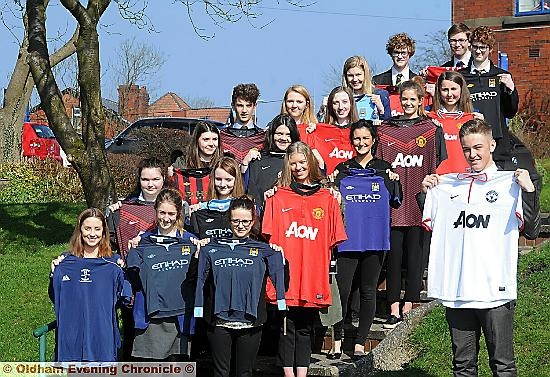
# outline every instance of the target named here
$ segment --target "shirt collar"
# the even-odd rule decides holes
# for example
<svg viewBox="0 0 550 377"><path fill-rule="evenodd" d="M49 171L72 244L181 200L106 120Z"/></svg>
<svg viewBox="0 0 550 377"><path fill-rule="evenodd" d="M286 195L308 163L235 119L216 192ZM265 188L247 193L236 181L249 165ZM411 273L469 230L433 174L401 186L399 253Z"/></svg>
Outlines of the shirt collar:
<svg viewBox="0 0 550 377"><path fill-rule="evenodd" d="M457 66L455 65L460 61L462 61L465 67L467 66L470 60L471 56L471 52L469 51L467 51L463 56L461 59L459 59L455 57L453 57L453 66Z"/></svg>
<svg viewBox="0 0 550 377"><path fill-rule="evenodd" d="M231 126L231 128L238 129L242 129L243 125L244 126L248 129L253 129L254 127L254 125L252 121L250 121L245 125L244 125L238 122L233 123Z"/></svg>
<svg viewBox="0 0 550 377"><path fill-rule="evenodd" d="M396 81L396 77L398 74L402 74L403 75L402 82L406 81L410 79L409 74L409 65L407 65L400 73L393 65L391 70L392 74L392 83L395 83Z"/></svg>
<svg viewBox="0 0 550 377"><path fill-rule="evenodd" d="M472 62L470 73L472 74L476 74L476 70L479 71L484 71L484 73L488 73L490 70L491 64L489 59L488 59L479 67L475 67L475 66Z"/></svg>
<svg viewBox="0 0 550 377"><path fill-rule="evenodd" d="M472 170L472 173L493 173L498 171L498 168L494 161L490 165L480 172L476 172Z"/></svg>

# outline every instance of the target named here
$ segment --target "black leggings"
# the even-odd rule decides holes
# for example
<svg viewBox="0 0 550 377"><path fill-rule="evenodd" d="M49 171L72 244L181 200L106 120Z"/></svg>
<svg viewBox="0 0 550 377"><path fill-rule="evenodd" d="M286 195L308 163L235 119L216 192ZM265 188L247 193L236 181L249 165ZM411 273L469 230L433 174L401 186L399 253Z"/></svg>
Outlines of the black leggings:
<svg viewBox="0 0 550 377"><path fill-rule="evenodd" d="M314 325L319 319L319 309L314 308L294 307L290 307L286 313L286 336L284 333L282 323L281 326L278 350L278 364L283 367L309 367L310 363L312 348L312 340Z"/></svg>
<svg viewBox="0 0 550 377"><path fill-rule="evenodd" d="M422 228L415 226L409 227L392 227L390 235L390 251L387 258L387 278L386 282L387 288L387 302L392 303L400 301L402 261L404 249L407 251L406 272L406 280L404 301L409 302L418 302L420 299L420 294L423 270L423 253L421 241Z"/></svg>
<svg viewBox="0 0 550 377"><path fill-rule="evenodd" d="M207 335L211 352L213 367L213 377L228 377L231 369L231 355L235 354L235 377L248 377L252 376L252 370L258 351L262 332L260 327L256 327L244 329L233 329L217 326L208 326ZM232 347L236 349L232 353Z"/></svg>
<svg viewBox="0 0 550 377"><path fill-rule="evenodd" d="M337 257L337 273L336 277L341 300L342 312L342 317L346 318L348 304L354 276L358 276L360 297L359 326L355 343L364 345L365 343L376 312L376 294L378 281L385 253L382 251L374 252L350 253L339 253ZM334 340L342 340L343 320L334 325Z"/></svg>

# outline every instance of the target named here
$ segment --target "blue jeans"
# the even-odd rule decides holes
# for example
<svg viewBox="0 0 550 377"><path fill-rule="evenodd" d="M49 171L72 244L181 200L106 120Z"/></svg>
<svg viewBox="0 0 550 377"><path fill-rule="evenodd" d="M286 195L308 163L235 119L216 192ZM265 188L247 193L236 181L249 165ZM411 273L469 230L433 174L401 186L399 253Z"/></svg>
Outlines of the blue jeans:
<svg viewBox="0 0 550 377"><path fill-rule="evenodd" d="M484 335L489 357L489 363L493 376L506 377L517 376L517 370L514 357L513 342L513 320L516 302L512 301L499 307L488 309L462 309L446 308L446 318L450 329L453 354L453 374L458 377L473 376L478 376L478 366L479 342L482 330Z"/></svg>

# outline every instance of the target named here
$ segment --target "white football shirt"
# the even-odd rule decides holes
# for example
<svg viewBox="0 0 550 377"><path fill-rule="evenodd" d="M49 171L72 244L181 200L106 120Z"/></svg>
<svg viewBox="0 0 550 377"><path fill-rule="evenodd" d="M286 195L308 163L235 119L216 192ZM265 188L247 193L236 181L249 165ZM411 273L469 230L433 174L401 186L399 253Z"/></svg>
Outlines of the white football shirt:
<svg viewBox="0 0 550 377"><path fill-rule="evenodd" d="M519 230L523 225L521 190L514 177L514 172L493 170L485 173L469 174L448 174L440 176L440 183L428 191L423 214L423 224L425 228L432 231L428 272L428 296L437 299L446 307L459 308L493 308L515 299L517 295L517 266Z"/></svg>

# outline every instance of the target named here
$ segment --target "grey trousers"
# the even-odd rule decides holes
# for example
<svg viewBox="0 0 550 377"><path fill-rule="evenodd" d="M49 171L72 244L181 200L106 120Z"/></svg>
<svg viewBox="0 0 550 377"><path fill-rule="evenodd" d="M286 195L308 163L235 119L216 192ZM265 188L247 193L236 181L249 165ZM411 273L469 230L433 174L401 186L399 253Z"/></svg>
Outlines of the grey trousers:
<svg viewBox="0 0 550 377"><path fill-rule="evenodd" d="M504 305L489 309L462 309L446 308L446 317L451 335L453 355L453 374L458 377L473 376L478 376L478 364L479 342L482 330L484 335L489 357L489 363L493 376L506 377L517 376L517 370L514 357L513 342L513 320L516 302L512 301Z"/></svg>

